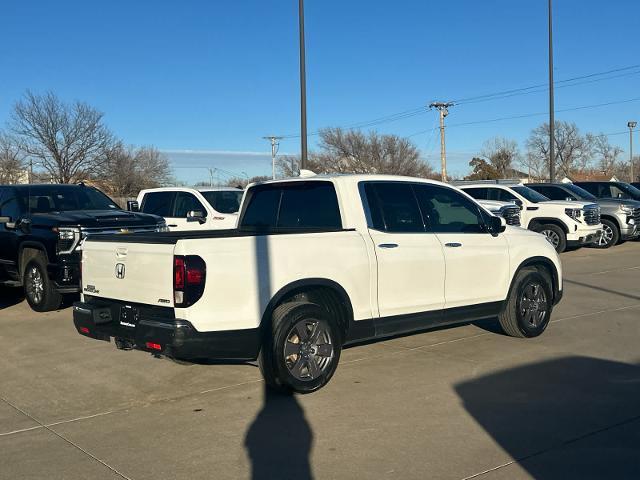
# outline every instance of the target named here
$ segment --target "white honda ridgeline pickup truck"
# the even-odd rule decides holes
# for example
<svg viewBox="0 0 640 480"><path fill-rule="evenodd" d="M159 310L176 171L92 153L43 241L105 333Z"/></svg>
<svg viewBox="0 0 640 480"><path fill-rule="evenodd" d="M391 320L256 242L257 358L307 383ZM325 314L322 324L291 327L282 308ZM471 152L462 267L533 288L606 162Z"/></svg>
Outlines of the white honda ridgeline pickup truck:
<svg viewBox="0 0 640 480"><path fill-rule="evenodd" d="M561 265L557 253L544 236L518 227L506 226L504 220L490 214L459 189L438 182L408 177L354 175L346 176L318 176L254 184L249 187L242 205L237 230L118 235L89 238L83 244L82 276L83 298L72 308L77 332L100 341L114 339L118 348L133 348L178 359L258 360L268 386L290 392L310 393L322 387L333 377L343 346L357 342L420 330L439 325L465 322L497 316L505 333L517 337L538 337L547 327L552 309L562 297Z"/></svg>

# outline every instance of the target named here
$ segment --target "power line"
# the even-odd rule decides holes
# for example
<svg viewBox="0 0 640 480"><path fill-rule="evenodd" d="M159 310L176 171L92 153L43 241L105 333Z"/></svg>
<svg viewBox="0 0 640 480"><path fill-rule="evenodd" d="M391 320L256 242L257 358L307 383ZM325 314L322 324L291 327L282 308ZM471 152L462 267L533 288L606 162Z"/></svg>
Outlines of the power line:
<svg viewBox="0 0 640 480"><path fill-rule="evenodd" d="M562 80L555 81L554 84L559 88L565 88L623 77L640 74L640 64L636 64L627 66L573 77ZM516 96L544 92L548 90L548 83L543 83L529 86L462 98L452 101L456 105L461 105L496 100ZM348 129L353 129L364 128L397 121L428 113L424 106L420 106L415 108L351 124L341 126L341 128ZM300 134L291 134L287 135L283 135L282 139L289 139L300 138ZM320 130L308 133L308 136L319 136ZM595 78L595 77L611 75L605 78ZM578 82L581 80L587 80L583 82ZM610 74L620 73L617 75Z"/></svg>

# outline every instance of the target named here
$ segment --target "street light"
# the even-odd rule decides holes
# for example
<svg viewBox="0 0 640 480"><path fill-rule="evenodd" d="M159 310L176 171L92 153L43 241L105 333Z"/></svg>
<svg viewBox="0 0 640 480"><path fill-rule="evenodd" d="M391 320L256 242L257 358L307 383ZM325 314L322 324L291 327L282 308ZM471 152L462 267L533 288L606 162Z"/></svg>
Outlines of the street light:
<svg viewBox="0 0 640 480"><path fill-rule="evenodd" d="M552 0L548 0L548 49L549 71L549 143L549 180L552 184L555 179L555 131L554 108L554 90L553 67L553 36L552 13Z"/></svg>
<svg viewBox="0 0 640 480"><path fill-rule="evenodd" d="M299 0L299 47L300 69L300 91L301 113L301 169L306 169L307 163L307 129L306 106L306 80L305 57L305 45L304 22L304 0Z"/></svg>
<svg viewBox="0 0 640 480"><path fill-rule="evenodd" d="M633 129L636 127L637 123L636 121L629 121L627 125L629 129L630 135L630 148L629 152L630 158L630 176L631 180L629 181L633 182L634 180L634 176L633 153Z"/></svg>

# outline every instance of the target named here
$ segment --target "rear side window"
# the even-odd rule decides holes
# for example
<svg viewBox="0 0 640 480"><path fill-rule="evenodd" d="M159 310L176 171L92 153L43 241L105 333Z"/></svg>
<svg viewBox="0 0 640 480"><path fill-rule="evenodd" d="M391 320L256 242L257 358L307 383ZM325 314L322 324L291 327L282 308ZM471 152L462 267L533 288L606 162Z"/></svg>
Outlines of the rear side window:
<svg viewBox="0 0 640 480"><path fill-rule="evenodd" d="M171 217L173 200L175 196L176 192L151 192L144 195L141 207L142 213L152 214L164 217Z"/></svg>
<svg viewBox="0 0 640 480"><path fill-rule="evenodd" d="M463 189L466 193L470 195L472 198L480 200L487 200L489 195L489 189L487 188L470 188L466 189Z"/></svg>
<svg viewBox="0 0 640 480"><path fill-rule="evenodd" d="M21 217L24 209L23 206L24 202L22 198L17 196L15 190L11 189L3 189L0 192L0 216L6 216L11 218L14 222Z"/></svg>
<svg viewBox="0 0 640 480"><path fill-rule="evenodd" d="M371 225L376 230L401 233L424 233L424 224L411 183L393 182L370 182L364 184L364 190L369 208Z"/></svg>
<svg viewBox="0 0 640 480"><path fill-rule="evenodd" d="M308 230L327 229L334 230L341 229L342 225L336 192L332 182L312 181L308 182L293 182L289 184L276 184L253 187L248 194L247 205L241 221L241 228L274 229L291 229Z"/></svg>
<svg viewBox="0 0 640 480"><path fill-rule="evenodd" d="M578 183L577 185L586 190L590 193L594 195L599 198L605 197L610 193L606 191L607 195L602 195L601 188L600 190L600 185L596 183Z"/></svg>

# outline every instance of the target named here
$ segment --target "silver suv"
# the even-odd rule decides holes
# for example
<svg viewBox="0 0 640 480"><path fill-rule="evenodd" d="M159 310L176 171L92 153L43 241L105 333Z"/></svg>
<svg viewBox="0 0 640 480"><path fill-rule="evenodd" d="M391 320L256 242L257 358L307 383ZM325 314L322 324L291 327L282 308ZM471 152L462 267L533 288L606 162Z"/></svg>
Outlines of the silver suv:
<svg viewBox="0 0 640 480"><path fill-rule="evenodd" d="M598 202L601 209L601 220L603 227L603 233L600 239L594 246L598 248L608 248L620 242L636 238L640 235L640 231L638 225L640 221L640 202L631 199L615 198L598 198L579 186L569 183L527 183L528 187L553 200L584 201Z"/></svg>

